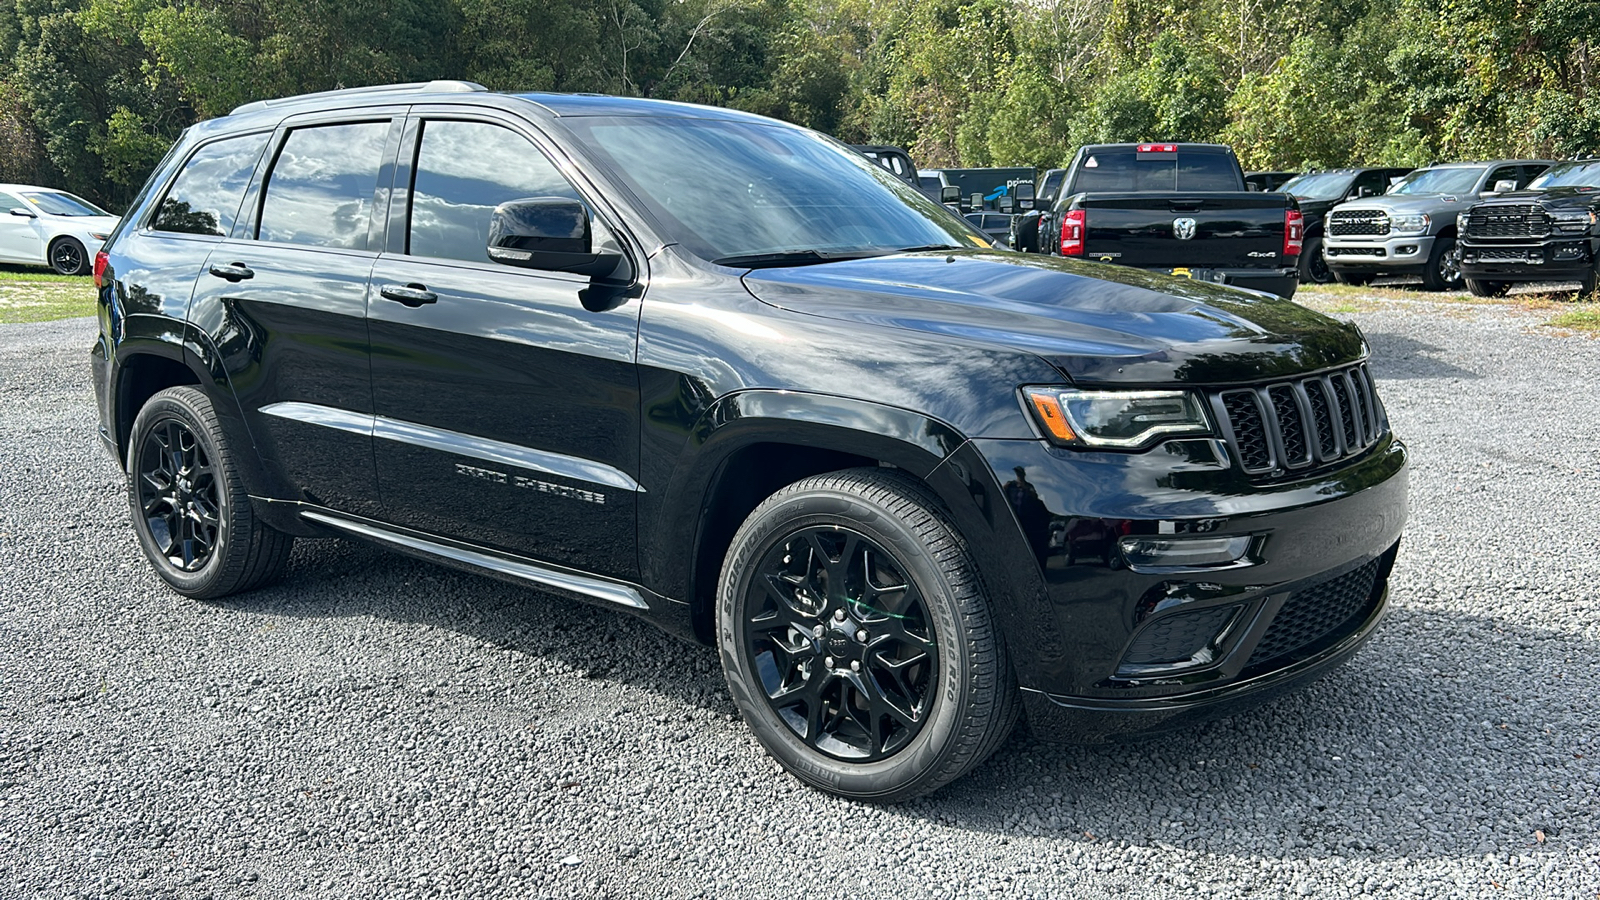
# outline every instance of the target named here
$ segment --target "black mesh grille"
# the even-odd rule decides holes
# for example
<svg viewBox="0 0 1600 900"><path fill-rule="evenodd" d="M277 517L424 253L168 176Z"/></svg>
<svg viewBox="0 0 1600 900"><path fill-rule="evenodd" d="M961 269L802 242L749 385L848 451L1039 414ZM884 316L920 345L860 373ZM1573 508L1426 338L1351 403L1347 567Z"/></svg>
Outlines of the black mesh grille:
<svg viewBox="0 0 1600 900"><path fill-rule="evenodd" d="M1253 392L1239 391L1222 394L1222 399L1235 434L1236 449L1246 470L1250 471L1270 469L1272 464L1271 452L1268 445L1263 421Z"/></svg>
<svg viewBox="0 0 1600 900"><path fill-rule="evenodd" d="M1371 609L1377 575L1382 559L1376 559L1352 572L1292 594L1282 606L1251 656L1246 668L1264 664L1328 638L1338 639L1353 630Z"/></svg>
<svg viewBox="0 0 1600 900"><path fill-rule="evenodd" d="M1124 658L1123 665L1144 666L1186 662L1205 648L1227 623L1237 607L1229 606L1168 615L1145 628L1134 641Z"/></svg>
<svg viewBox="0 0 1600 900"><path fill-rule="evenodd" d="M1390 234L1390 220L1386 213L1376 210L1350 210L1337 212L1329 215L1327 227L1329 234L1337 236L1380 236Z"/></svg>
<svg viewBox="0 0 1600 900"><path fill-rule="evenodd" d="M1469 237L1489 238L1505 238L1544 237L1550 233L1550 220L1541 207L1534 205L1492 205L1475 207L1468 213L1466 233Z"/></svg>
<svg viewBox="0 0 1600 900"><path fill-rule="evenodd" d="M1530 253L1525 249L1499 249L1490 248L1475 250L1479 261L1501 261L1524 262L1530 258ZM1533 258L1538 258L1536 253Z"/></svg>
<svg viewBox="0 0 1600 900"><path fill-rule="evenodd" d="M1231 430L1230 438L1244 470L1253 475L1281 475L1285 469L1303 469L1312 464L1330 464L1363 452L1381 437L1385 430L1365 366L1358 365L1333 373L1265 387L1221 391L1215 399ZM1263 415L1269 404L1274 416Z"/></svg>
<svg viewBox="0 0 1600 900"><path fill-rule="evenodd" d="M1314 380L1306 383L1307 394L1312 414L1313 427L1316 434L1318 451L1322 458L1334 458L1337 454L1339 445L1332 418L1326 387L1322 382Z"/></svg>
<svg viewBox="0 0 1600 900"><path fill-rule="evenodd" d="M1287 385L1278 385L1268 389L1268 395L1278 420L1285 458L1288 465L1292 466L1309 461L1308 444L1306 440L1304 424L1299 405L1295 397L1293 388Z"/></svg>

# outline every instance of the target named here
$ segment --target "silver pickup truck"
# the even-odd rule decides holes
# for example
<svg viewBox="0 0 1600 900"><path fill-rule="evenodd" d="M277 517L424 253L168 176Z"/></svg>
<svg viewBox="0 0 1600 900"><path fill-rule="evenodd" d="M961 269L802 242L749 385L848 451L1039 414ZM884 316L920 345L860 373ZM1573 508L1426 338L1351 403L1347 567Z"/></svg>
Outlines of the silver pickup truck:
<svg viewBox="0 0 1600 900"><path fill-rule="evenodd" d="M1456 249L1456 216L1489 195L1521 188L1553 163L1548 160L1499 160L1495 161L1439 164L1416 170L1395 184L1386 194L1358 199L1334 207L1327 216L1322 251L1329 270L1341 284L1362 285L1384 275L1420 275L1428 290L1454 290L1463 286Z"/></svg>

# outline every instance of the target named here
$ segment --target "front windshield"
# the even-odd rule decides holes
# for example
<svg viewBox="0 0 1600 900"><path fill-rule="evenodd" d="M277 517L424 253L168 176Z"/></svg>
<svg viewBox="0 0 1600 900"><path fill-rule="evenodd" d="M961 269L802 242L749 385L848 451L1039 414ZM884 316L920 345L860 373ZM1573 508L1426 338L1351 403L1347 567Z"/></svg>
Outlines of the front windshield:
<svg viewBox="0 0 1600 900"><path fill-rule="evenodd" d="M1313 200L1330 200L1344 197L1347 193L1354 177L1353 173L1324 172L1297 176L1281 186L1278 191L1289 193L1300 199Z"/></svg>
<svg viewBox="0 0 1600 900"><path fill-rule="evenodd" d="M1470 193L1484 172L1485 167L1449 167L1451 168L1420 169L1406 176L1387 193L1396 195L1445 194L1457 194Z"/></svg>
<svg viewBox="0 0 1600 900"><path fill-rule="evenodd" d="M1561 163L1551 167L1528 184L1528 188L1536 190L1557 187L1591 187L1600 188L1600 160L1586 160L1588 161Z"/></svg>
<svg viewBox="0 0 1600 900"><path fill-rule="evenodd" d="M808 131L778 124L691 118L574 118L565 122L631 189L664 228L664 236L703 258L733 265L760 264L759 255L808 254L817 259L880 254L911 248L990 247L990 241L944 208L858 154Z"/></svg>
<svg viewBox="0 0 1600 900"><path fill-rule="evenodd" d="M49 215L70 216L111 216L108 212L79 197L63 192L22 192L23 198Z"/></svg>

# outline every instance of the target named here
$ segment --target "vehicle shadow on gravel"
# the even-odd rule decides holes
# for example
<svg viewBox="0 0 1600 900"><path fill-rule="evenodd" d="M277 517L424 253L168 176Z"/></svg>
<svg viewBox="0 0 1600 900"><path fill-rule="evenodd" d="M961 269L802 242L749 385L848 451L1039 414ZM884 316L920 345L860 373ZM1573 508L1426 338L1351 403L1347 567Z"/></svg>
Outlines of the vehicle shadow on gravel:
<svg viewBox="0 0 1600 900"><path fill-rule="evenodd" d="M1529 852L1543 833L1545 850L1600 844L1595 763L1600 747L1580 713L1600 691L1600 672L1582 663L1600 652L1582 638L1508 626L1497 620L1398 608L1355 660L1305 691L1184 733L1132 744L1080 747L1038 741L1024 725L988 762L931 797L892 808L895 815L1011 837L1174 847L1210 853L1307 858L1341 855L1412 860ZM483 654L516 650L538 659L545 670L629 686L715 715L733 714L714 650L684 643L632 617L565 598L453 571L355 543L310 540L299 545L284 583L223 603L223 608L300 618L362 616L452 630L480 642ZM1469 648L1493 646L1493 664Z"/></svg>
<svg viewBox="0 0 1600 900"><path fill-rule="evenodd" d="M1481 379L1480 373L1462 367L1449 360L1452 351L1420 341L1408 336L1376 331L1363 331L1372 349L1370 367L1375 377L1382 379Z"/></svg>

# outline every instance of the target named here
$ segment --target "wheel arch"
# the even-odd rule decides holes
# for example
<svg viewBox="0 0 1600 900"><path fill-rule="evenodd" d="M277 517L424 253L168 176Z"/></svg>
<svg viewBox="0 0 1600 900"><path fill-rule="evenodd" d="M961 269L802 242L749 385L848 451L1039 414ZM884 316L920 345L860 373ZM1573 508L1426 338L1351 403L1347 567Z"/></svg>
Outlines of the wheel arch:
<svg viewBox="0 0 1600 900"><path fill-rule="evenodd" d="M113 430L118 457L126 468L129 442L135 418L152 396L164 389L186 385L203 386L205 380L202 373L192 368L181 347L159 341L126 342L120 347L112 389Z"/></svg>

